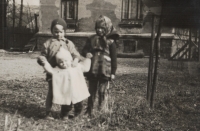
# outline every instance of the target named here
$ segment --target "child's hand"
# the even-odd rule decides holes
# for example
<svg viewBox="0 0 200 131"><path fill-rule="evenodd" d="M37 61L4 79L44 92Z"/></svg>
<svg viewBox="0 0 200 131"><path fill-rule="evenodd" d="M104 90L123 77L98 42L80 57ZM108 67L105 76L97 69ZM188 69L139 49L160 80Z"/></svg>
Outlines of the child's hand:
<svg viewBox="0 0 200 131"><path fill-rule="evenodd" d="M47 63L47 59L43 56L39 56L37 59L38 64L42 66L46 65L45 64L46 61Z"/></svg>
<svg viewBox="0 0 200 131"><path fill-rule="evenodd" d="M76 57L72 63L72 67L76 67L78 64L78 57L77 59Z"/></svg>
<svg viewBox="0 0 200 131"><path fill-rule="evenodd" d="M90 58L89 59L93 57L94 56L90 53L87 53L86 56L86 58Z"/></svg>
<svg viewBox="0 0 200 131"><path fill-rule="evenodd" d="M115 41L112 39L107 39L107 43L110 44L111 44Z"/></svg>
<svg viewBox="0 0 200 131"><path fill-rule="evenodd" d="M115 75L111 74L111 80L115 79Z"/></svg>

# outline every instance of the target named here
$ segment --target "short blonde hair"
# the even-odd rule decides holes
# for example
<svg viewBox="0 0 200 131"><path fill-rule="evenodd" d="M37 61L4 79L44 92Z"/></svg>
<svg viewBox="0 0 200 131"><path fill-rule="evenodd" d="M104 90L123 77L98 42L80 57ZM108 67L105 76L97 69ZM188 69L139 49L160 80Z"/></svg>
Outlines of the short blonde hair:
<svg viewBox="0 0 200 131"><path fill-rule="evenodd" d="M62 47L60 47L60 48L55 56L56 60L56 62L59 60L67 60L72 61L72 57L69 51L65 49Z"/></svg>

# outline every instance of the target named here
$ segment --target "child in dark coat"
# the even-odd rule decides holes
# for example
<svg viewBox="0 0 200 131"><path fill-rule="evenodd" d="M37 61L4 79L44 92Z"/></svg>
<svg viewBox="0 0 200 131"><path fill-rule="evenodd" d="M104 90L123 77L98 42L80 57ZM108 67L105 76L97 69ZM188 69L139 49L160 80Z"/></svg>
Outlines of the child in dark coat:
<svg viewBox="0 0 200 131"><path fill-rule="evenodd" d="M65 30L67 26L66 22L62 19L61 18L57 19L54 19L51 24L51 32L53 36L53 37L49 39L43 44L41 52L41 55L45 57L49 63L53 68L57 65L55 56L59 49L62 47L70 52L73 58L72 66L76 66L77 65L80 58L81 58L72 41L69 40L65 38ZM52 76L48 74L47 75L46 80L47 80L49 85L48 92L46 100L46 118L49 119L54 119L52 116L51 111L53 95L52 88ZM38 63L43 66L45 61L46 60L38 59ZM62 105L61 108L61 114L63 111L64 113L66 108L65 105Z"/></svg>
<svg viewBox="0 0 200 131"><path fill-rule="evenodd" d="M89 91L91 96L88 99L88 105L86 113L87 113L91 116L93 113L93 107L97 91L98 89L99 99L99 108L100 110L103 106L102 102L103 104L105 97L105 93L109 86L109 81L115 78L115 74L117 67L117 61L116 44L116 40L117 40L119 36L114 29L111 21L108 17L104 16L101 15L96 21L95 26L96 34L90 37L86 43L83 49L83 56L89 55L93 56L91 62L91 67L89 72L84 75L88 78L87 79L89 84Z"/></svg>

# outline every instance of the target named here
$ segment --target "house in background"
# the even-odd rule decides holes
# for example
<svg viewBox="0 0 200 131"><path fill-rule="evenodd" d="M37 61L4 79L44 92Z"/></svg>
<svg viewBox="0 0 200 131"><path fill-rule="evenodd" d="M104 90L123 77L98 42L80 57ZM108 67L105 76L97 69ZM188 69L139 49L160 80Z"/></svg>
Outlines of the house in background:
<svg viewBox="0 0 200 131"><path fill-rule="evenodd" d="M118 53L133 53L139 50L143 50L144 54L148 56L150 48L151 43L152 17L152 12L155 14L160 12L161 7L160 0L40 0L40 10L38 19L39 23L39 31L36 36L37 36L37 46L39 50L43 42L51 36L50 26L53 19L61 17L66 21L68 25L68 29L66 31L66 35L68 39L72 40L80 52L85 43L86 39L90 36L95 33L94 27L95 23L95 19L100 15L104 15L108 17L112 20L114 26L119 33L120 37ZM164 28L161 39L161 55L165 55L165 56L170 54L169 50L170 50L172 43L174 37L172 28ZM158 18L156 23L158 23Z"/></svg>

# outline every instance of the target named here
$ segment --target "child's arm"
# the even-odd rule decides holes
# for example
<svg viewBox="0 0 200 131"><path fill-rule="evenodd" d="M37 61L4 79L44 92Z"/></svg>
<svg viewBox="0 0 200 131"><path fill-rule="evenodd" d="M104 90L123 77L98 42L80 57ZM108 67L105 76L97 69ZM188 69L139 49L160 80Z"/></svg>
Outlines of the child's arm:
<svg viewBox="0 0 200 131"><path fill-rule="evenodd" d="M110 51L111 65L111 79L115 79L115 75L117 68L117 53L116 48L116 44L113 40L113 42L110 46Z"/></svg>
<svg viewBox="0 0 200 131"><path fill-rule="evenodd" d="M88 39L85 44L82 50L82 54L85 58L88 52L89 53L91 49L91 47L90 40Z"/></svg>
<svg viewBox="0 0 200 131"><path fill-rule="evenodd" d="M48 43L50 42L47 41L42 45L41 50L41 56L45 57L46 59L47 57L48 51L47 47L48 49ZM38 56L37 62L39 65L44 66L44 60L43 62L44 58L40 57L42 58L41 60Z"/></svg>
<svg viewBox="0 0 200 131"><path fill-rule="evenodd" d="M49 63L48 63L47 59L43 56L39 56L38 58L39 62L40 60L44 69L47 73L52 75L53 73L53 69Z"/></svg>
<svg viewBox="0 0 200 131"><path fill-rule="evenodd" d="M90 70L91 64L91 58L93 57L91 53L87 53L86 58L84 60L80 62L81 68L83 72L88 72Z"/></svg>
<svg viewBox="0 0 200 131"><path fill-rule="evenodd" d="M73 62L72 63L72 67L76 67L79 61L79 59L78 58L74 58Z"/></svg>
<svg viewBox="0 0 200 131"><path fill-rule="evenodd" d="M45 63L43 67L46 72L51 75L52 75L54 71L53 70L52 66L46 61L45 62Z"/></svg>
<svg viewBox="0 0 200 131"><path fill-rule="evenodd" d="M46 61L47 61L46 57L44 56L39 56L37 59L38 64L42 66L44 66L45 62Z"/></svg>
<svg viewBox="0 0 200 131"><path fill-rule="evenodd" d="M81 58L81 57L79 53L76 49L74 45L71 41L68 41L68 49L72 56L74 60L73 59L72 66L77 66L78 63Z"/></svg>

